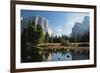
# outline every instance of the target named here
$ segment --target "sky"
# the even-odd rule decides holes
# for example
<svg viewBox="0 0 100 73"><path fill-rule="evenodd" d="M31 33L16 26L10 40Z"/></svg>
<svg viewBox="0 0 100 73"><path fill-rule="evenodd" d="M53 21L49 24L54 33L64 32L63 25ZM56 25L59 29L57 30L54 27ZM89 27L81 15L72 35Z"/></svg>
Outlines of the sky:
<svg viewBox="0 0 100 73"><path fill-rule="evenodd" d="M54 11L43 11L29 10L21 10L21 19L34 16L41 16L45 18L49 21L49 24L48 25L53 35L56 36L66 35L69 36L71 34L73 26L74 26L76 22L82 23L83 20L85 16L89 16L89 13L84 12L86 13L80 12L81 13L77 12L68 12Z"/></svg>

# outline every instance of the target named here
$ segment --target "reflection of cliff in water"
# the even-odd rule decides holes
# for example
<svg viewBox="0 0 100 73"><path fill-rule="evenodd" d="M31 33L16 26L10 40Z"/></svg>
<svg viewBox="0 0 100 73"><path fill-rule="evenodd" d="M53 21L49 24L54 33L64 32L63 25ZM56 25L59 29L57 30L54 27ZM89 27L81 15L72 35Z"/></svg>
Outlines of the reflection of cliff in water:
<svg viewBox="0 0 100 73"><path fill-rule="evenodd" d="M23 51L24 57L21 57L21 62L24 62L22 63L27 62L41 62L56 61L63 61L78 60L84 60L89 59L89 50L86 49L82 50L78 51L80 50L66 50L62 48L63 49L44 49L40 48L42 49L33 47L31 48L27 48L26 51Z"/></svg>

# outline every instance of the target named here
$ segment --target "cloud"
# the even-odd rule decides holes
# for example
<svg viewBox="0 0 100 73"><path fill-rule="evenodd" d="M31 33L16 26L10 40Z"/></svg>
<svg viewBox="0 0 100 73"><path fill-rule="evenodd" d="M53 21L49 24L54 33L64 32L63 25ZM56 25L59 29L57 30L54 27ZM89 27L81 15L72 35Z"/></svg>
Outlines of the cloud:
<svg viewBox="0 0 100 73"><path fill-rule="evenodd" d="M21 17L21 22L23 19L23 17Z"/></svg>
<svg viewBox="0 0 100 73"><path fill-rule="evenodd" d="M51 28L48 28L48 33L51 38L52 32Z"/></svg>
<svg viewBox="0 0 100 73"><path fill-rule="evenodd" d="M63 29L61 25L57 26L56 26L53 33L54 36L61 36L63 33Z"/></svg>
<svg viewBox="0 0 100 73"><path fill-rule="evenodd" d="M62 29L60 28L57 29L58 32L62 32Z"/></svg>

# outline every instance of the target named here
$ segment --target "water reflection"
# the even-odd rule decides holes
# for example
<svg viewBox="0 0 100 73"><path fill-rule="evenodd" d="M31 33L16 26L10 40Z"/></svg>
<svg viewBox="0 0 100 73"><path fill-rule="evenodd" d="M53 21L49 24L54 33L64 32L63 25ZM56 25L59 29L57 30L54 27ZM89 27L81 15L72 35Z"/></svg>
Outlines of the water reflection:
<svg viewBox="0 0 100 73"><path fill-rule="evenodd" d="M40 48L42 49L34 47L32 48L29 50L29 49L27 50L29 51L25 52L29 54L24 57L26 58L22 58L21 62L41 62L56 61L65 61L76 60L80 60L89 59L89 50L74 50L62 49L64 48L60 49L46 49Z"/></svg>

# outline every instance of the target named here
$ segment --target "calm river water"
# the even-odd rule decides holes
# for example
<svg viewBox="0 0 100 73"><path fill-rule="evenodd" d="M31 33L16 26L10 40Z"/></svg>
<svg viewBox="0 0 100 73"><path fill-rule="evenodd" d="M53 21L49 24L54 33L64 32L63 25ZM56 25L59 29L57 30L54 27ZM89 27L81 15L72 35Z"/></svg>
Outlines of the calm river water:
<svg viewBox="0 0 100 73"><path fill-rule="evenodd" d="M33 48L29 50L27 50L27 54L24 59L23 58L21 62L42 62L55 61L65 61L78 60L84 60L89 59L89 50L81 50L83 51L76 50L72 50L58 49L41 49Z"/></svg>

